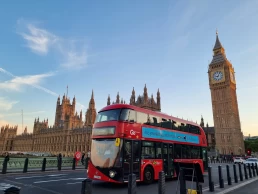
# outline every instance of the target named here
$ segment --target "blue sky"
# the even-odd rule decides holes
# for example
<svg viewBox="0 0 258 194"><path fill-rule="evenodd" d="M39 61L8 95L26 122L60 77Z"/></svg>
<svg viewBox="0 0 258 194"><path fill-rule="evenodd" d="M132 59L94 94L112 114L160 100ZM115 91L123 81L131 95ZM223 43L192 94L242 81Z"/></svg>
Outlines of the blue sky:
<svg viewBox="0 0 258 194"><path fill-rule="evenodd" d="M214 45L216 36L216 29L218 29L220 40L226 51L227 58L231 61L235 69L237 84L237 91L242 129L245 134L258 135L258 124L257 120L258 106L257 98L258 92L258 37L258 2L254 0L207 1L203 0L195 1L171 1L167 0L159 1L150 0L134 1L68 1L35 1L30 0L16 3L6 2L0 5L0 23L1 27L0 50L0 126L7 123L19 125L19 132L21 132L21 109L24 113L24 124L31 132L35 116L42 120L48 118L51 126L54 122L55 110L57 96L65 94L67 84L69 88L69 94L71 98L75 95L78 103L77 110L83 109L84 115L88 105L92 88L94 92L97 111L105 106L109 93L114 101L117 91L128 103L133 86L137 95L142 94L144 85L146 83L149 95L156 94L158 87L161 93L162 112L182 118L200 122L201 114L206 122L213 126L213 119L207 69L212 57L212 49Z"/></svg>

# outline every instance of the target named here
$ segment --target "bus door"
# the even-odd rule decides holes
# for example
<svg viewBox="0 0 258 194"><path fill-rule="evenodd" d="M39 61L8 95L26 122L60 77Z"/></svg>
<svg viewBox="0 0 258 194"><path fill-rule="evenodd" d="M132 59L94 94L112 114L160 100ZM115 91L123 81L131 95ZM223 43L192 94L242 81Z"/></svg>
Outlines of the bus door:
<svg viewBox="0 0 258 194"><path fill-rule="evenodd" d="M173 144L168 144L164 143L163 146L163 166L164 172L167 178L168 177L173 177L174 170L173 161Z"/></svg>
<svg viewBox="0 0 258 194"><path fill-rule="evenodd" d="M123 170L124 174L123 178L124 180L128 180L128 177L130 173L130 166L132 162L133 164L133 172L136 176L136 179L140 179L140 173L141 167L140 169L141 160L140 162L141 156L141 152L140 154L141 148L140 141L129 140L125 140L124 147L124 152L123 157L124 155L123 166ZM133 154L131 149L131 147L133 144ZM133 157L133 163L131 159L131 158Z"/></svg>

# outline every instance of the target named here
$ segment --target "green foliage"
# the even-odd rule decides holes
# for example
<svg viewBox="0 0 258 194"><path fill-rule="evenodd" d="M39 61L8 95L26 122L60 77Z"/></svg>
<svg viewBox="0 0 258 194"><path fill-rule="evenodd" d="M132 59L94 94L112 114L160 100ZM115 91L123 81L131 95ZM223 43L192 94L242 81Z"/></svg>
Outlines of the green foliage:
<svg viewBox="0 0 258 194"><path fill-rule="evenodd" d="M258 152L258 139L253 139L249 140L250 139L244 141L246 151L247 149L251 149L253 154L253 152Z"/></svg>

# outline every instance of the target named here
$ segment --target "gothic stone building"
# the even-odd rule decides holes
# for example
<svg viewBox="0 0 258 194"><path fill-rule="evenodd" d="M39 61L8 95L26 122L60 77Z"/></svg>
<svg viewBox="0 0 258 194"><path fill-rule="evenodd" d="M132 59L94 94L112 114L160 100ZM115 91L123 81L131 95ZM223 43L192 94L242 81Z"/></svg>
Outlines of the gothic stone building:
<svg viewBox="0 0 258 194"><path fill-rule="evenodd" d="M94 97L93 90L92 93L88 108L85 115L85 122L83 121L82 110L79 115L75 110L76 102L75 96L71 104L69 97L64 95L61 102L58 96L56 107L55 123L52 127L48 125L48 120L39 121L39 118L35 119L33 129L33 133L27 133L27 127L21 135L17 135L17 126L13 127L6 126L1 128L0 141L0 152L9 151L37 152L47 152L52 154L56 154L60 153L66 156L72 156L77 151L86 152L90 151L91 139L91 131L96 117L96 113Z"/></svg>
<svg viewBox="0 0 258 194"><path fill-rule="evenodd" d="M146 85L145 83L144 91L142 97L140 94L136 99L135 91L133 87L132 94L130 100L130 105L138 106L139 107L152 110L155 111L161 111L161 101L159 89L158 88L157 94L156 101L154 100L153 93L149 99ZM116 97L116 101L111 104L113 104L118 103L125 104L125 100L124 102L123 99L120 100L119 92ZM110 105L111 103L110 96L108 96L107 103L107 105Z"/></svg>
<svg viewBox="0 0 258 194"><path fill-rule="evenodd" d="M226 57L225 50L220 42L219 38L216 32L216 40L215 45L213 49L213 58L209 66L208 71L209 83L211 94L215 132L216 146L217 151L221 154L230 154L232 153L236 155L245 153L243 137L243 134L241 130L240 120L238 106L236 90L236 82L234 68L230 61Z"/></svg>

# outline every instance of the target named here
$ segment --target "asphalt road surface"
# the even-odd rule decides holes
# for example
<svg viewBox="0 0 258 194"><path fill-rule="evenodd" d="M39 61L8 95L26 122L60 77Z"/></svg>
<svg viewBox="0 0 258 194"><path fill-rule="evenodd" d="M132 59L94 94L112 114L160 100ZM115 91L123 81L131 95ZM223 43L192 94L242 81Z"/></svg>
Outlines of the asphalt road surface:
<svg viewBox="0 0 258 194"><path fill-rule="evenodd" d="M48 172L44 172L25 174L12 174L0 175L0 194L4 193L3 191L7 188L13 186L22 188L20 194L72 194L80 194L81 190L82 181L86 178L85 170L78 170L74 171L70 170L71 171ZM105 183L98 181L93 181L93 194L127 194L127 184L117 185L118 184ZM158 194L158 183L156 182L150 185L146 185L141 183L137 183L137 193L144 194ZM179 186L177 183L177 179L170 180L166 180L166 192L171 194L176 193L177 184L179 190ZM215 187L218 187L218 164L211 164L212 168L213 176L213 180L215 184ZM206 182L202 183L204 192L208 190L208 175L203 176ZM226 164L222 162L222 170L225 182L227 180L226 175ZM232 164L230 164L231 176L233 180L233 169ZM187 182L187 188L191 188L191 182ZM195 182L192 187L195 188Z"/></svg>
<svg viewBox="0 0 258 194"><path fill-rule="evenodd" d="M227 194L244 194L242 193L247 194L257 194L258 192L258 181L254 181L256 182L251 183L236 190L230 192Z"/></svg>

